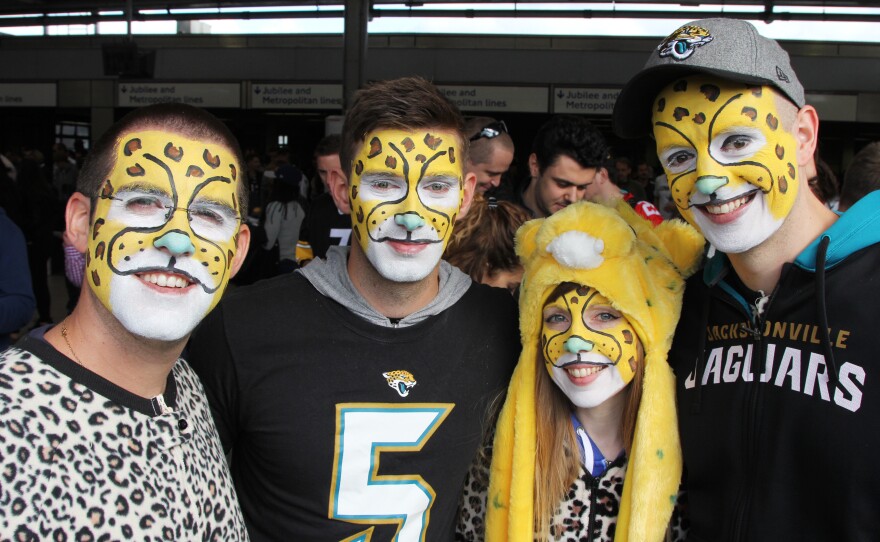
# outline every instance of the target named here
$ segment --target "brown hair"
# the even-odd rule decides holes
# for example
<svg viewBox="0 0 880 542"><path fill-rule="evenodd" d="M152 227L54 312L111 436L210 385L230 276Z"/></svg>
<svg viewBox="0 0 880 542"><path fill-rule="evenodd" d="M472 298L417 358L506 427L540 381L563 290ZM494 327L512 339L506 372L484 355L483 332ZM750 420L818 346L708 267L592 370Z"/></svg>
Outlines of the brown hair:
<svg viewBox="0 0 880 542"><path fill-rule="evenodd" d="M536 540L547 541L551 517L560 501L564 499L571 485L578 476L581 461L574 431L570 420L571 406L567 398L554 382L547 372L542 346L538 343L535 368L536 374L535 391L536 421L540 420L536 428L536 446L534 500L534 528ZM621 426L625 451L629 455L633 439L638 408L641 400L644 371L644 355L641 338L638 339L640 358L637 362L639 366L634 368L634 377L626 390L627 398L622 417ZM545 300L544 306L560 296L578 287L576 283L566 282L557 286Z"/></svg>
<svg viewBox="0 0 880 542"><path fill-rule="evenodd" d="M464 123L458 108L451 102L430 82L420 77L406 77L398 79L376 82L356 92L344 121L340 154L341 164L347 178L351 177L353 157L367 134L378 129L393 129L408 130L429 128L450 130L457 134L461 144L460 148L462 164L467 158L468 141L463 135Z"/></svg>
<svg viewBox="0 0 880 542"><path fill-rule="evenodd" d="M880 188L880 142L874 142L868 144L857 153L846 171L840 196L840 210L845 211L863 197L872 191Z"/></svg>
<svg viewBox="0 0 880 542"><path fill-rule="evenodd" d="M473 281L481 282L485 273L491 274L498 271L511 270L521 265L514 249L514 237L517 230L529 217L526 211L513 203L504 201L490 202L480 195L475 195L467 215L456 223L452 236L444 254L444 259L470 276Z"/></svg>
<svg viewBox="0 0 880 542"><path fill-rule="evenodd" d="M115 164L117 144L124 133L139 130L156 130L179 134L188 138L210 141L224 146L234 153L238 171L237 194L239 199L241 212L246 214L248 207L248 190L246 184L242 179L244 163L239 143L223 122L208 112L193 106L177 103L163 103L143 107L133 111L111 126L97 141L87 156L80 171L77 182L77 191L92 199L96 198L104 182Z"/></svg>
<svg viewBox="0 0 880 542"><path fill-rule="evenodd" d="M315 147L314 154L315 158L319 157L337 155L340 153L341 141L341 136L338 134L330 134L322 138Z"/></svg>

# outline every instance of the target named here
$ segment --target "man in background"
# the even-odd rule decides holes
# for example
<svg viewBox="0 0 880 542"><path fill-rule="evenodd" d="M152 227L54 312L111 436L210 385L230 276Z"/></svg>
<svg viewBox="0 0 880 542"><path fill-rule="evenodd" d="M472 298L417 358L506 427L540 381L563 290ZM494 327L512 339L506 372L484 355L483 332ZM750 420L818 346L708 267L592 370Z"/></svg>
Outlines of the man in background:
<svg viewBox="0 0 880 542"><path fill-rule="evenodd" d="M514 157L514 144L509 134L505 123L489 117L474 117L467 120L465 124L465 134L469 141L469 151L465 169L467 173L473 173L476 177L476 193L487 196L492 196L501 186L503 176L509 169Z"/></svg>
<svg viewBox="0 0 880 542"><path fill-rule="evenodd" d="M319 141L314 153L316 169L325 191L313 200L307 213L296 251L296 259L301 266L316 258L324 258L330 246L349 246L351 234L351 218L340 210L340 205L335 201L332 187L339 183L346 184L346 176L342 170L339 157L341 138L339 134L330 134Z"/></svg>
<svg viewBox="0 0 880 542"><path fill-rule="evenodd" d="M547 217L575 202L590 198L595 188L594 183L608 156L608 148L602 135L590 122L578 116L561 115L550 118L537 132L528 161L530 180L520 194L518 203L527 209L533 218Z"/></svg>
<svg viewBox="0 0 880 542"><path fill-rule="evenodd" d="M880 142L874 142L869 144L857 153L845 173L840 195L839 211L845 211L866 195L880 188Z"/></svg>

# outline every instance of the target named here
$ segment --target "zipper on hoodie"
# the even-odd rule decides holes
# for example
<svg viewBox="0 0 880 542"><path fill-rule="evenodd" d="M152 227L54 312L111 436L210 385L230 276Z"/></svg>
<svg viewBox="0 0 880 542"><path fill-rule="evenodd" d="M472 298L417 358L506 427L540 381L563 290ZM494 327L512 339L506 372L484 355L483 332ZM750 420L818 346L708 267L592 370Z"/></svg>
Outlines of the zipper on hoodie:
<svg viewBox="0 0 880 542"><path fill-rule="evenodd" d="M595 522L597 501L597 496L600 480L599 478L591 477L589 511L590 509L588 524L587 528L588 538L590 541L594 540L593 530Z"/></svg>
<svg viewBox="0 0 880 542"><path fill-rule="evenodd" d="M743 329L750 334L754 347L751 367L753 378L751 385L747 387L745 417L746 429L744 433L744 455L747 459L746 465L756 465L758 442L757 438L761 375L764 371L765 347L762 331L771 300L775 294L775 290L768 295L759 290L760 295L749 308L751 314L748 315L751 326L743 325ZM747 469L736 507L736 516L732 540L745 540L744 526L748 524L748 520L751 504L751 499L756 473L755 469Z"/></svg>
<svg viewBox="0 0 880 542"><path fill-rule="evenodd" d="M598 492L601 481L608 473L611 469L623 465L627 460L625 454L621 454L612 461L607 463L605 472L600 477L593 477L587 470L586 473L590 478L590 491L589 514L587 529L587 540L592 541L597 540L593 531L595 527L595 520L597 512L596 508L597 506ZM619 498L622 502L622 493ZM624 477L624 484L626 479L626 474ZM619 508L620 502L617 503Z"/></svg>

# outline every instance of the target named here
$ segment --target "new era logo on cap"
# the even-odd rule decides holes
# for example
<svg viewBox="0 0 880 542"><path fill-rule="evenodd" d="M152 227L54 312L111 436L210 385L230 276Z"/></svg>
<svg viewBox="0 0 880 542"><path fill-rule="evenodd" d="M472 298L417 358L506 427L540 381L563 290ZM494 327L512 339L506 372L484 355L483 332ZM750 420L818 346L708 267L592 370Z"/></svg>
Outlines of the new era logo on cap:
<svg viewBox="0 0 880 542"><path fill-rule="evenodd" d="M778 66L776 66L776 70L777 78L781 81L783 81L790 84L790 80L783 70Z"/></svg>

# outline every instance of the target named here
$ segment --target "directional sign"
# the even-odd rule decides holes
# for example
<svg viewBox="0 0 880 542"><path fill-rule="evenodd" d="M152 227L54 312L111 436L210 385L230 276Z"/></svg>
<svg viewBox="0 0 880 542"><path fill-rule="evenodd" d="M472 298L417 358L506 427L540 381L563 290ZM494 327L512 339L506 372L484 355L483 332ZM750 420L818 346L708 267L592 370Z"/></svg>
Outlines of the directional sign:
<svg viewBox="0 0 880 542"><path fill-rule="evenodd" d="M621 89L592 88L557 87L554 90L553 113L605 115L611 115L617 97Z"/></svg>
<svg viewBox="0 0 880 542"><path fill-rule="evenodd" d="M334 84L289 84L267 83L252 83L250 97L250 107L254 109L323 109L342 110L343 90L342 85Z"/></svg>
<svg viewBox="0 0 880 542"><path fill-rule="evenodd" d="M505 87L483 86L461 86L437 85L441 92L463 111L504 112L529 112L544 113L548 112L548 87Z"/></svg>
<svg viewBox="0 0 880 542"><path fill-rule="evenodd" d="M162 83L148 82L138 82L128 83L117 83L117 106L122 107L136 107L159 103L183 103L203 107L230 108L237 108L241 107L240 88L240 83L184 83L166 82Z"/></svg>
<svg viewBox="0 0 880 542"><path fill-rule="evenodd" d="M57 104L57 88L55 83L0 83L0 107L55 107Z"/></svg>

